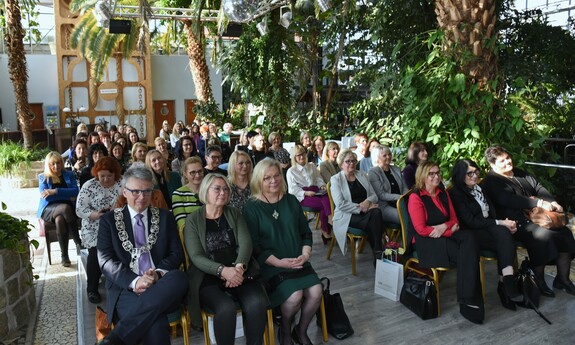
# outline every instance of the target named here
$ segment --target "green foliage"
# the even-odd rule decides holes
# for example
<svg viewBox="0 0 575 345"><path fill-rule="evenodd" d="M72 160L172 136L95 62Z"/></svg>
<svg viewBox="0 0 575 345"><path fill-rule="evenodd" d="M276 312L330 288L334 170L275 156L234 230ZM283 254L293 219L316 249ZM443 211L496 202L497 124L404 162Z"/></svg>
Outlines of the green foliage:
<svg viewBox="0 0 575 345"><path fill-rule="evenodd" d="M38 144L31 150L26 150L21 143L16 143L8 140L0 142L0 175L9 175L14 173L19 167L20 163L28 163L31 161L42 160L50 150L46 149L40 149Z"/></svg>
<svg viewBox="0 0 575 345"><path fill-rule="evenodd" d="M14 218L5 212L7 205L3 202L1 203L2 211L0 211L0 249L6 249L15 251L19 253L25 253L28 249L25 245L22 240L28 239L28 234L31 230L29 222L27 220ZM38 248L38 243L35 239L29 242L36 248Z"/></svg>

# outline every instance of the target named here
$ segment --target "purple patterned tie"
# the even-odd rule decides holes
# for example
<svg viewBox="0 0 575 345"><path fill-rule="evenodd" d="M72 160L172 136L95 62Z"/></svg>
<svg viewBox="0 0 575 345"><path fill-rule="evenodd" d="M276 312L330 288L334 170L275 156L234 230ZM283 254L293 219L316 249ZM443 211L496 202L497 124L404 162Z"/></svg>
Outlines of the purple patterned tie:
<svg viewBox="0 0 575 345"><path fill-rule="evenodd" d="M142 214L135 215L136 221L134 228L134 232L135 244L137 248L139 248L145 245L147 241L146 240L145 228L144 224L142 220L143 216ZM149 252L145 252L140 254L139 261L139 271L142 276L148 269L152 267L151 264L150 256Z"/></svg>

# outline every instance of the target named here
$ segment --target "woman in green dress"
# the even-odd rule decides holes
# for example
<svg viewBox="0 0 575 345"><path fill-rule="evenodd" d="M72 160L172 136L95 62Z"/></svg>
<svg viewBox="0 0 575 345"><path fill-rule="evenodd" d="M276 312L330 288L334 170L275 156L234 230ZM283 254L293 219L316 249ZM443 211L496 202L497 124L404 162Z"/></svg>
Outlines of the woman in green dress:
<svg viewBox="0 0 575 345"><path fill-rule="evenodd" d="M253 242L253 254L260 264L262 276L270 286L268 291L272 307L280 307L282 317L279 331L280 345L290 345L293 341L298 344L312 344L307 334L307 329L320 304L322 292L320 280L309 262L312 249L312 234L300 204L293 195L286 193L286 184L281 171L280 163L273 159L265 159L256 164L250 184L252 196L245 205L243 211ZM301 310L299 322L292 330L292 318Z"/></svg>

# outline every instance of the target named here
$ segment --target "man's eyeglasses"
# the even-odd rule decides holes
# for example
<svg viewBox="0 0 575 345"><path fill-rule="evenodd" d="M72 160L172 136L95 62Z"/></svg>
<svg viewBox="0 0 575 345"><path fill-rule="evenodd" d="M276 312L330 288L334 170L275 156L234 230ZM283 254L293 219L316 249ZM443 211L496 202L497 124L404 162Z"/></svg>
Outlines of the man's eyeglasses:
<svg viewBox="0 0 575 345"><path fill-rule="evenodd" d="M430 172L428 173L428 177L432 178L438 176L436 177L440 177L441 176L441 172L440 171L436 171L434 172Z"/></svg>
<svg viewBox="0 0 575 345"><path fill-rule="evenodd" d="M230 189L226 187L214 186L209 188L211 189L218 194L222 193L223 190L224 194L228 194L230 193Z"/></svg>
<svg viewBox="0 0 575 345"><path fill-rule="evenodd" d="M148 196L152 194L153 193L153 189L138 190L139 189L131 189L127 187L123 187L128 191L131 192L132 196L134 197L138 197L142 195Z"/></svg>
<svg viewBox="0 0 575 345"><path fill-rule="evenodd" d="M465 174L470 178L474 176L474 175L478 177L480 176L480 172L479 170L475 170L473 171L469 171Z"/></svg>

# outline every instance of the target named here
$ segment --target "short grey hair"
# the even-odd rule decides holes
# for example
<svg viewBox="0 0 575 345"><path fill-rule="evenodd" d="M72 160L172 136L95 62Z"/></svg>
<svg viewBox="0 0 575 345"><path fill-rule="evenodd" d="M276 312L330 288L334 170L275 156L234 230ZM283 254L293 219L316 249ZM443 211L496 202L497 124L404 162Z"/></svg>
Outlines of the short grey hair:
<svg viewBox="0 0 575 345"><path fill-rule="evenodd" d="M138 162L134 162L125 172L122 179L122 187L125 187L127 182L131 178L133 178L148 181L152 183L154 182L154 178L151 169L147 167L144 163Z"/></svg>
<svg viewBox="0 0 575 345"><path fill-rule="evenodd" d="M346 157L350 156L357 160L357 154L350 149L348 148L339 152L339 153L336 160L339 167L340 166L341 167L346 158Z"/></svg>

